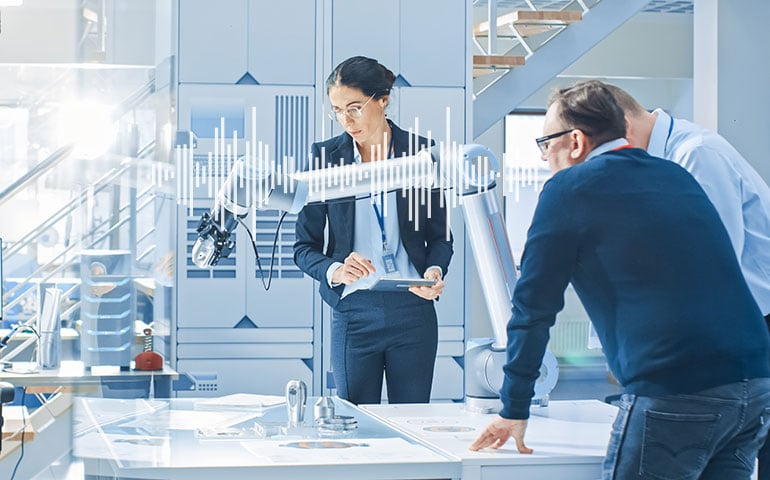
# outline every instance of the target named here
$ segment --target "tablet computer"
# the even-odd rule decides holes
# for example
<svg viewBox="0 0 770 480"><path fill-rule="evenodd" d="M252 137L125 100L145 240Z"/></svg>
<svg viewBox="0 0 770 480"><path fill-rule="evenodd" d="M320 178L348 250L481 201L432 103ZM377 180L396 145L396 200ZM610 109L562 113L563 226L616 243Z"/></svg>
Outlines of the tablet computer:
<svg viewBox="0 0 770 480"><path fill-rule="evenodd" d="M370 288L371 290L386 291L396 291L405 290L412 286L433 286L438 281L434 279L412 278L404 278L382 277L375 282Z"/></svg>

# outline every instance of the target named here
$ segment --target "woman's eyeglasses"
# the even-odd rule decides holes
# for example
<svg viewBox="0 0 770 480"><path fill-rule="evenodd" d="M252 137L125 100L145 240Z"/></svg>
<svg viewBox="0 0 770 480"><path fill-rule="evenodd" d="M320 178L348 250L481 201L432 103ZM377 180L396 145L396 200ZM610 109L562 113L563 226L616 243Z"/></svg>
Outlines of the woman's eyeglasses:
<svg viewBox="0 0 770 480"><path fill-rule="evenodd" d="M373 99L375 94L372 94L369 98L364 104L359 107L350 107L346 109L342 110L338 110L334 109L328 112L328 116L331 120L335 120L342 123L343 119L343 116L347 116L349 118L355 120L361 118L363 114L363 110L369 102Z"/></svg>

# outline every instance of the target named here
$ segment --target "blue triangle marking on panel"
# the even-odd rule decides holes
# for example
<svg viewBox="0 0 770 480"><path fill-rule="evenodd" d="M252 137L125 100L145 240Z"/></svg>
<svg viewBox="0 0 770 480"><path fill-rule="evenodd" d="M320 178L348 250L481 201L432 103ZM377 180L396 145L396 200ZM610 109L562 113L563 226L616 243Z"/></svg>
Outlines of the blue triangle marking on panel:
<svg viewBox="0 0 770 480"><path fill-rule="evenodd" d="M234 327L235 328L258 328L258 327L248 316L244 316Z"/></svg>
<svg viewBox="0 0 770 480"><path fill-rule="evenodd" d="M464 369L464 363L465 359L464 356L461 356L457 357L452 357L452 358L460 367Z"/></svg>
<svg viewBox="0 0 770 480"><path fill-rule="evenodd" d="M307 359L302 359L303 363L309 368L312 373L313 369L313 359L311 358Z"/></svg>
<svg viewBox="0 0 770 480"><path fill-rule="evenodd" d="M410 87L411 85L400 73L396 78L394 82L393 86L398 87Z"/></svg>
<svg viewBox="0 0 770 480"><path fill-rule="evenodd" d="M259 85L259 82L248 72L246 72L236 83L236 84L243 85Z"/></svg>

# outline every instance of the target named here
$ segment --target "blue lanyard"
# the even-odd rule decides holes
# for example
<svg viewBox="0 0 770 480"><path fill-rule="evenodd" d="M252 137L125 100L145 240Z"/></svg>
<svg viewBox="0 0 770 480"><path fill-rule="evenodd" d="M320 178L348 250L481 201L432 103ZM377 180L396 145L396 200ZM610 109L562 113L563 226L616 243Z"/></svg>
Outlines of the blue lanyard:
<svg viewBox="0 0 770 480"><path fill-rule="evenodd" d="M381 231L382 245L383 252L387 251L387 242L385 230L384 219L384 214L380 212L379 208L377 206L376 202L373 202L372 204L376 215L379 226ZM383 213L384 211L384 196L381 192L380 197L380 203L383 204Z"/></svg>
<svg viewBox="0 0 770 480"><path fill-rule="evenodd" d="M383 193L381 191L380 196L380 202L383 209L382 213L378 207L375 200L372 204L380 228L382 241L382 246L383 252L387 252L387 242L385 230L384 218L384 202L385 198ZM386 158L390 158L390 155L394 154L394 137L391 129L391 136L389 148L388 157Z"/></svg>

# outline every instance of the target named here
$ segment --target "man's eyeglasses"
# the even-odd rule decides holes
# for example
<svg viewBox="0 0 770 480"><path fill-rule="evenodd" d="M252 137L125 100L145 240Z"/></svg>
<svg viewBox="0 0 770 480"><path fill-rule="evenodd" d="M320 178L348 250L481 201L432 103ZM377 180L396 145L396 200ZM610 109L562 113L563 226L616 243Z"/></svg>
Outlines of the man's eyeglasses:
<svg viewBox="0 0 770 480"><path fill-rule="evenodd" d="M543 154L547 152L549 145L548 141L559 137L572 132L574 128L562 131L541 137L534 139L538 147Z"/></svg>
<svg viewBox="0 0 770 480"><path fill-rule="evenodd" d="M328 112L328 116L331 120L335 120L342 123L343 119L343 116L347 116L349 118L354 120L362 117L363 113L363 110L366 106L373 98L375 94L372 94L369 98L364 104L359 107L350 107L344 110L338 110L334 109Z"/></svg>

